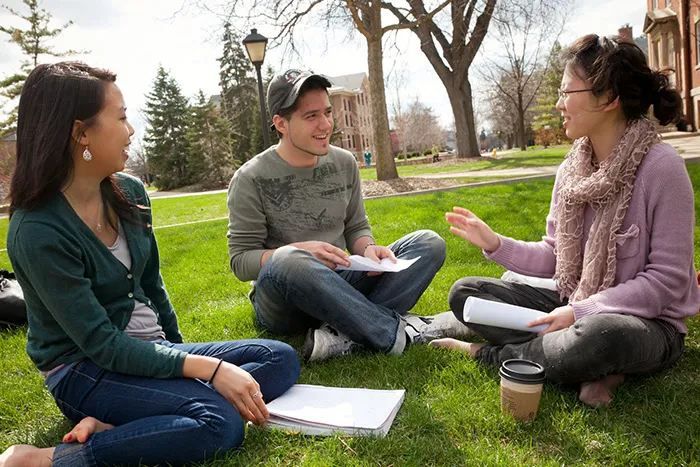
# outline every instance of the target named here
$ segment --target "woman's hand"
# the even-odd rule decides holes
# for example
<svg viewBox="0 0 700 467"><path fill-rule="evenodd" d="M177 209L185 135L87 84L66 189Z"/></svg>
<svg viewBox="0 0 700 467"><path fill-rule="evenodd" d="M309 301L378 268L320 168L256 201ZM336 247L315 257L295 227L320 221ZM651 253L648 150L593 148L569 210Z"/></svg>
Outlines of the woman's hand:
<svg viewBox="0 0 700 467"><path fill-rule="evenodd" d="M263 425L269 417L269 413L263 400L263 396L260 391L260 387L256 380L246 371L237 366L223 361L222 363L212 382L211 382L217 392L234 405L244 419L249 421L257 425Z"/></svg>
<svg viewBox="0 0 700 467"><path fill-rule="evenodd" d="M496 233L484 222L470 211L460 207L454 207L452 213L445 213L447 222L453 226L449 228L452 233L461 237L478 247L486 251L490 252L494 251L500 247L500 240Z"/></svg>
<svg viewBox="0 0 700 467"><path fill-rule="evenodd" d="M548 324L550 326L538 333L539 336L559 330L567 328L574 324L575 318L573 307L569 305L557 308L551 312L546 316L533 321L527 324L528 327L532 327L544 324Z"/></svg>
<svg viewBox="0 0 700 467"><path fill-rule="evenodd" d="M238 410L242 418L257 425L263 425L269 417L269 413L264 402L260 387L256 380L247 371L222 360L220 364L218 359L206 356L188 354L185 358L183 369L183 377L195 378L205 381L210 381L216 391L220 394Z"/></svg>

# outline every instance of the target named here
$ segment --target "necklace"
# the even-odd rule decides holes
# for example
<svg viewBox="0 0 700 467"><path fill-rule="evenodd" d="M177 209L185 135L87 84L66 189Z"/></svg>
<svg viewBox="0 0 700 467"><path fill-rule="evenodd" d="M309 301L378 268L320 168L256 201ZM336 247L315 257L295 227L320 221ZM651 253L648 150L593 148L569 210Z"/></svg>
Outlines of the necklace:
<svg viewBox="0 0 700 467"><path fill-rule="evenodd" d="M86 214L85 215L87 218L96 223L96 229L99 233L103 231L103 227L101 222L100 221L101 216L102 212L102 203L101 201L98 205L98 209L97 218L95 218ZM78 204L67 191L62 192L77 206Z"/></svg>

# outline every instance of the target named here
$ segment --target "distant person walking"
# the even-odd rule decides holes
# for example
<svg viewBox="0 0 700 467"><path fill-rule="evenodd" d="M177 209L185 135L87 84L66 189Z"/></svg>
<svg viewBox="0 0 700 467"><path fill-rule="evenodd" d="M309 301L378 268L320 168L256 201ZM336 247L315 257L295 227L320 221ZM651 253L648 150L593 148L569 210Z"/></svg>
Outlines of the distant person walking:
<svg viewBox="0 0 700 467"><path fill-rule="evenodd" d="M369 149L370 148L366 148L364 153L365 165L366 168L370 168L371 167L372 155Z"/></svg>

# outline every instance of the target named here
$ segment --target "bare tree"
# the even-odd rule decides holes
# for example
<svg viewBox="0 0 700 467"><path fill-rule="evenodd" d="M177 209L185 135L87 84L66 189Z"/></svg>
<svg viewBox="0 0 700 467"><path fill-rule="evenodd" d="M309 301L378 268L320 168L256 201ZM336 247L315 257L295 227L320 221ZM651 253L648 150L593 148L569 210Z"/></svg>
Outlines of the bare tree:
<svg viewBox="0 0 700 467"><path fill-rule="evenodd" d="M498 8L494 18L497 33L494 46L484 55L485 63L481 71L482 78L501 94L511 101L517 112L517 137L522 151L526 149L525 127L526 113L534 101L548 69L550 56L553 48L562 32L570 9L571 0L510 0Z"/></svg>
<svg viewBox="0 0 700 467"><path fill-rule="evenodd" d="M431 149L436 146L441 147L445 144L445 133L431 107L424 104L416 98L411 104L403 115L405 120L406 134L405 144L408 150L417 151L421 152L427 149Z"/></svg>
<svg viewBox="0 0 700 467"><path fill-rule="evenodd" d="M504 94L499 92L495 87L485 92L484 101L484 119L490 123L492 133L499 135L501 140L506 144L507 149L511 149L515 145L519 145L518 134L518 115L517 110L513 102Z"/></svg>
<svg viewBox="0 0 700 467"><path fill-rule="evenodd" d="M373 145L377 159L377 179L384 180L399 178L393 157L389 132L383 64L383 39L385 34L394 31L413 28L424 22L429 21L453 0L436 0L436 6L412 19L392 24L382 24L382 11L396 9L390 2L376 0L249 0L225 0L229 20L242 19L248 25L252 23L268 25L278 31L270 42L278 45L283 44L296 51L294 39L296 30L310 13L320 10L321 20L329 26L338 23L351 24L365 38L368 49L368 63L373 131ZM214 0L190 0L212 11L208 4Z"/></svg>
<svg viewBox="0 0 700 467"><path fill-rule="evenodd" d="M146 151L145 151L142 139L139 137L134 137L136 145L133 142L129 152L129 158L126 163L126 166L134 176L138 177L147 184L151 183L148 167L148 163Z"/></svg>
<svg viewBox="0 0 700 467"><path fill-rule="evenodd" d="M406 83L406 70L403 69L399 71L394 71L393 75L389 80L389 85L394 94L394 98L392 104L392 110L394 126L398 136L401 147L401 151L405 160L407 160L407 152L406 135L407 125L406 110L402 100Z"/></svg>
<svg viewBox="0 0 700 467"><path fill-rule="evenodd" d="M414 18L426 18L426 0L407 0L411 9L399 8L390 4L386 7L396 16L400 24L416 23L411 29L420 39L421 49L431 64L447 91L455 119L457 152L460 157L479 156L475 127L471 85L469 81L469 69L487 33L497 0L452 0L450 13L451 27L439 27L434 16L422 21L410 21Z"/></svg>

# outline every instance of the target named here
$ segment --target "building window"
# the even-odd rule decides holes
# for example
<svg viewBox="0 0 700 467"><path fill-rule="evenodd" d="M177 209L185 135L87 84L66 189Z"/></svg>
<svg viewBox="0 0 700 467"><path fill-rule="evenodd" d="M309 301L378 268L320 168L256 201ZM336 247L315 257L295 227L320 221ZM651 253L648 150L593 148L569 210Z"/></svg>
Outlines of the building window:
<svg viewBox="0 0 700 467"><path fill-rule="evenodd" d="M652 10L656 10L658 7L658 0L652 0Z"/></svg>
<svg viewBox="0 0 700 467"><path fill-rule="evenodd" d="M669 75L669 81L671 85L676 86L676 63L675 54L674 37L672 33L668 35L668 42L667 46L668 50L668 67L672 70Z"/></svg>
<svg viewBox="0 0 700 467"><path fill-rule="evenodd" d="M349 134L347 137L347 143L349 149L351 146L351 137Z"/></svg>
<svg viewBox="0 0 700 467"><path fill-rule="evenodd" d="M699 21L695 23L696 53L696 65L700 65L700 21Z"/></svg>
<svg viewBox="0 0 700 467"><path fill-rule="evenodd" d="M344 114L345 126L348 127L349 127L348 119L348 115L346 114Z"/></svg>
<svg viewBox="0 0 700 467"><path fill-rule="evenodd" d="M352 135L352 144L353 148L354 148L358 147L356 146L356 142L355 135Z"/></svg>
<svg viewBox="0 0 700 467"><path fill-rule="evenodd" d="M660 47L660 41L655 39L652 43L651 58L652 56L652 67L657 69L661 69L659 49Z"/></svg>

